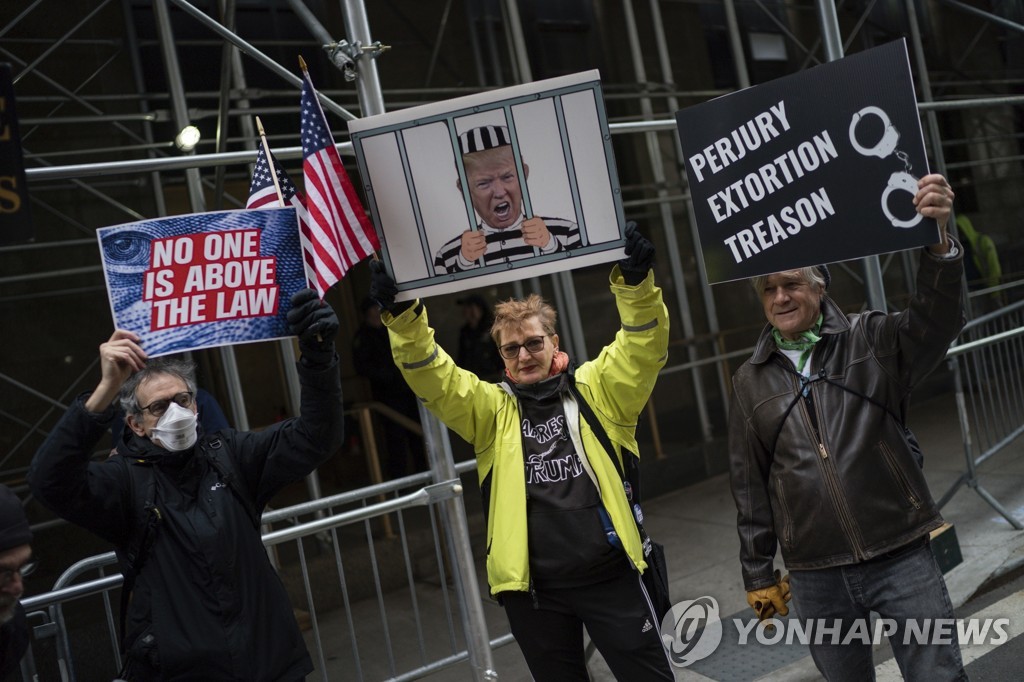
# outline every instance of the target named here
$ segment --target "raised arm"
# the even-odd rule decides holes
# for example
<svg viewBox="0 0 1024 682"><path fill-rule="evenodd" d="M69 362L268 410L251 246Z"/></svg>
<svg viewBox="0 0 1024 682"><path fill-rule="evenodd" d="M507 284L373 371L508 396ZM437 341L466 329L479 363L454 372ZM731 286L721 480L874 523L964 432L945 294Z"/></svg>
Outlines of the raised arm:
<svg viewBox="0 0 1024 682"><path fill-rule="evenodd" d="M602 394L598 404L612 407L616 413L604 415L614 422L633 425L650 396L659 372L666 362L669 334L669 319L660 288L654 284L653 268L654 246L637 231L634 223L628 223L626 234L626 257L613 268L610 279L611 290L615 297L621 325L612 343L605 347L594 361L583 364L576 373L577 384L596 394Z"/></svg>
<svg viewBox="0 0 1024 682"><path fill-rule="evenodd" d="M334 310L311 289L303 289L293 296L288 318L292 333L298 336L301 355L297 368L300 381L300 413L297 417L285 420L258 432L224 432L230 443L229 451L238 458L243 473L255 494L257 505L261 508L282 487L307 475L339 449L344 437L344 419L339 367L334 341L339 329L339 322Z"/></svg>
<svg viewBox="0 0 1024 682"><path fill-rule="evenodd" d="M131 517L127 497L127 471L122 461L90 462L97 444L107 431L116 414L112 404L121 387L130 375L144 366L147 356L139 344L139 336L127 331L117 330L99 349L101 380L92 392L78 396L33 457L28 476L33 494L38 500L61 517L84 527L112 543L121 544L127 536L127 519Z"/></svg>

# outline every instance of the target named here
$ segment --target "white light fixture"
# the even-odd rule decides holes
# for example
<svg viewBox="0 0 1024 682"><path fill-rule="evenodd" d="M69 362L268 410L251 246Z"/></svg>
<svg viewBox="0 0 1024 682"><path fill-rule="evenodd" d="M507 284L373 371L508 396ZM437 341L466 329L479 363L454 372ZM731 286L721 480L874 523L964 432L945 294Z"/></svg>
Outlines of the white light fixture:
<svg viewBox="0 0 1024 682"><path fill-rule="evenodd" d="M181 130L176 136L174 141L176 146L182 151L187 152L194 150L200 139L201 135L199 129L192 125L188 125Z"/></svg>

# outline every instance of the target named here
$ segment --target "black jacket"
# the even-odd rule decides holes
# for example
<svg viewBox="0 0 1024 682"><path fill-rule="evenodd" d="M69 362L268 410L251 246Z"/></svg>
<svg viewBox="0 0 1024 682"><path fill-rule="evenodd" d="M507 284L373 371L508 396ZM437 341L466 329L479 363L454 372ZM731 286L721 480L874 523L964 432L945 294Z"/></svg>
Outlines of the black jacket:
<svg viewBox="0 0 1024 682"><path fill-rule="evenodd" d="M20 669L20 662L28 648L30 641L27 619L24 608L20 602L16 604L12 618L0 626L0 682L12 682L16 680L21 680Z"/></svg>
<svg viewBox="0 0 1024 682"><path fill-rule="evenodd" d="M234 487L260 511L280 488L303 478L337 450L342 440L343 421L340 381L336 359L329 368L299 367L301 386L301 417L279 422L259 432L221 431L211 438L202 435L194 449L180 453L168 452L128 431L123 443L127 450L102 462L89 462L90 456L112 417L113 409L99 415L85 411L83 396L76 400L38 451L31 465L30 478L33 494L57 514L96 533L124 552L140 519L133 498L148 494L132 481L129 467L152 466L156 503L163 517L134 589L124 640L125 649L137 653L148 643L156 642L149 662L159 661L159 680L301 680L313 667L284 588L272 567L246 505L224 484L208 456L231 458L230 467L241 479Z"/></svg>
<svg viewBox="0 0 1024 682"><path fill-rule="evenodd" d="M847 316L827 297L822 298L822 339L812 352L809 400L800 399L801 381L789 359L778 351L767 326L760 336L753 355L734 375L729 434L731 484L737 508L744 584L748 591L775 584L772 564L778 542L788 569L814 569L860 562L898 548L941 525L942 519L926 485L916 441L904 425L911 389L933 370L963 326L961 295L962 257L942 260L923 252L915 292L906 310L888 315L874 310Z"/></svg>

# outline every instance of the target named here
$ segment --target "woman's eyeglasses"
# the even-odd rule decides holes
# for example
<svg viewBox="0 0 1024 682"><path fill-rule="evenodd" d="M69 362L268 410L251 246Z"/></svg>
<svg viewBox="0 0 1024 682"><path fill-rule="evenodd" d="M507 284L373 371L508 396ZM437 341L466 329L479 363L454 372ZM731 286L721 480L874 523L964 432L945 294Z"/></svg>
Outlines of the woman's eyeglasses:
<svg viewBox="0 0 1024 682"><path fill-rule="evenodd" d="M164 415L172 402L173 402L184 408L190 408L193 403L193 392L181 392L168 399L163 399L157 400L146 406L140 408L141 411L149 411L153 416L158 418Z"/></svg>
<svg viewBox="0 0 1024 682"><path fill-rule="evenodd" d="M502 356L507 359L513 359L518 357L521 348L525 348L529 354L534 354L539 353L544 349L546 336L538 336L527 339L523 344L507 344L499 347L499 351Z"/></svg>

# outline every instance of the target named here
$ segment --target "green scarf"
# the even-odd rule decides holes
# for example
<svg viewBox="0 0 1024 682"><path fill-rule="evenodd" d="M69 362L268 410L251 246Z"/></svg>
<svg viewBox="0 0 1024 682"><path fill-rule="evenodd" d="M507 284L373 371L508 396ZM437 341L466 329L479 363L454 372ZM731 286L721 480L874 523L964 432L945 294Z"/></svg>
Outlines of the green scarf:
<svg viewBox="0 0 1024 682"><path fill-rule="evenodd" d="M773 327L772 332L773 337L778 348L791 351L802 351L797 366L797 371L803 374L803 370L813 350L815 344L821 339L820 335L820 331L823 320L823 314L820 314L812 328L801 333L798 339L794 340L785 339L777 328Z"/></svg>

